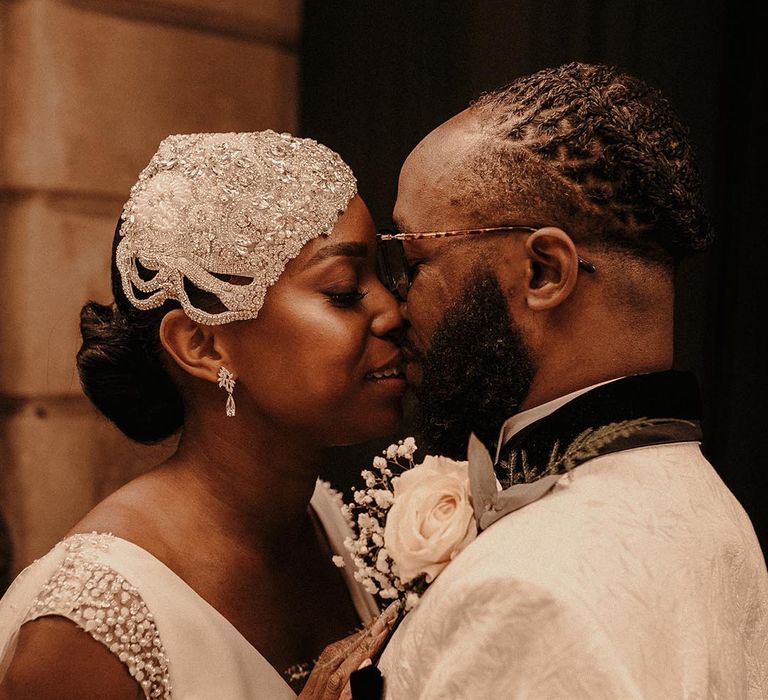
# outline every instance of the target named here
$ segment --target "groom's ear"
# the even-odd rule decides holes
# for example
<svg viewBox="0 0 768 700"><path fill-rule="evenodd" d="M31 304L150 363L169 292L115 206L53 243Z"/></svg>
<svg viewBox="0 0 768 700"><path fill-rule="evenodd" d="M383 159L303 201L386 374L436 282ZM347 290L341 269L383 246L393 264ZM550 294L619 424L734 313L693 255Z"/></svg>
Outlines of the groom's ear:
<svg viewBox="0 0 768 700"><path fill-rule="evenodd" d="M216 381L220 366L224 365L230 369L228 359L217 332L218 327L199 324L192 320L180 309L174 309L167 313L160 324L159 335L161 343L173 362L190 375L208 381Z"/></svg>
<svg viewBox="0 0 768 700"><path fill-rule="evenodd" d="M577 281L579 260L575 245L569 235L557 227L546 227L537 230L526 239L525 247L529 262L525 295L526 302L529 308L535 311L543 311L553 309L560 305L572 294Z"/></svg>

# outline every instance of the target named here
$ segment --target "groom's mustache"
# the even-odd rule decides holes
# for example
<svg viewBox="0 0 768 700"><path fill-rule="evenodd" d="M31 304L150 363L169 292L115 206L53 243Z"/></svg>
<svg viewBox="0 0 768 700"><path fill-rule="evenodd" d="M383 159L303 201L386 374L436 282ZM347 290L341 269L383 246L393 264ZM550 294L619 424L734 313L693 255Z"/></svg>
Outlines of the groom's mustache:
<svg viewBox="0 0 768 700"><path fill-rule="evenodd" d="M394 340L401 350L404 362L405 378L410 388L418 395L423 376L422 369L424 365L426 353L422 352L415 344L409 336L407 328L399 329Z"/></svg>
<svg viewBox="0 0 768 700"><path fill-rule="evenodd" d="M407 322L404 326L394 331L392 335L394 341L401 349L405 358L406 363L411 362L416 362L421 363L425 355L413 342L409 335L409 326Z"/></svg>

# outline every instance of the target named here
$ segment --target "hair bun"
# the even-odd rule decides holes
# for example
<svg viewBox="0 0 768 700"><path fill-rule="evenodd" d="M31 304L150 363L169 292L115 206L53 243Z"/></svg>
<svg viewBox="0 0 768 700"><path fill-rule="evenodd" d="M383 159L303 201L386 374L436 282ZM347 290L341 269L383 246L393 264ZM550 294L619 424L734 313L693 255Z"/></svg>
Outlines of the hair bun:
<svg viewBox="0 0 768 700"><path fill-rule="evenodd" d="M102 414L112 421L126 436L138 442L150 444L171 436L180 428L183 421L183 405L179 393L161 362L158 345L159 341L149 344L132 331L132 327L116 307L89 302L81 310L80 325L83 342L77 354L77 366L83 391Z"/></svg>

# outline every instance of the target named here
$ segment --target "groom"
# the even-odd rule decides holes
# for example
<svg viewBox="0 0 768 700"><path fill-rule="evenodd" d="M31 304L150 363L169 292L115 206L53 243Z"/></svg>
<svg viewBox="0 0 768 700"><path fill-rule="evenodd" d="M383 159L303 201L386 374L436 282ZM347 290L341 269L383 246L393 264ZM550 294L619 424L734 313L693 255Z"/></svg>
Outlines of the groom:
<svg viewBox="0 0 768 700"><path fill-rule="evenodd" d="M481 440L470 443L470 473L479 535L436 579L396 632L379 663L390 699L768 697L768 575L750 520L701 454L697 386L689 374L673 372L673 274L680 259L708 245L713 237L701 201L700 178L685 131L663 97L644 83L604 66L571 64L539 72L485 96L428 135L411 153L402 168L394 217L405 260L385 255L394 283L406 299L408 376L419 396L420 451L465 459L471 432Z"/></svg>

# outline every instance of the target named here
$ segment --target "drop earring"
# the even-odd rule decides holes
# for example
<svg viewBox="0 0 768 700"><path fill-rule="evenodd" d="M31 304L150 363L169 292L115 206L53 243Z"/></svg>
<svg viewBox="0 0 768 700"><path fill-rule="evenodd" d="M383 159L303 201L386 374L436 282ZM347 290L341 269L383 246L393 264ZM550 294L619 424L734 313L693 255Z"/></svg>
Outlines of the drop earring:
<svg viewBox="0 0 768 700"><path fill-rule="evenodd" d="M228 395L226 403L226 413L227 417L235 417L235 402L233 396L233 392L236 381L233 374L223 366L221 366L218 371L218 386L226 390Z"/></svg>

